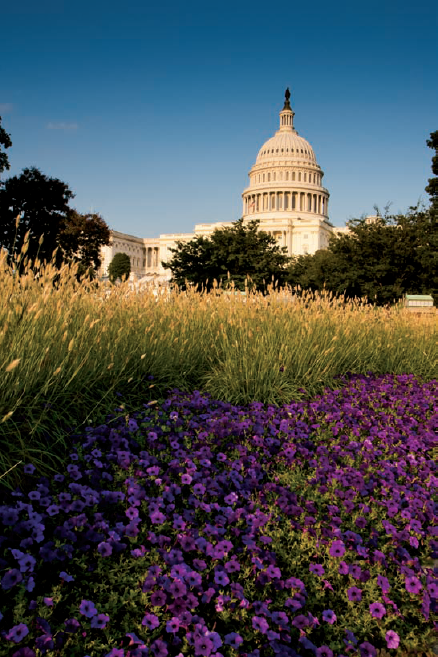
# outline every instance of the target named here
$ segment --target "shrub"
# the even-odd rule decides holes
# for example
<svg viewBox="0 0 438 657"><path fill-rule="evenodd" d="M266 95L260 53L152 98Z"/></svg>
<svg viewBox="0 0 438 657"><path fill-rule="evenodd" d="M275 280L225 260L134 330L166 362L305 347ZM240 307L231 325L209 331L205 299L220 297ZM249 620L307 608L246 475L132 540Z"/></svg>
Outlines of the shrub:
<svg viewBox="0 0 438 657"><path fill-rule="evenodd" d="M113 258L108 268L109 278L112 283L116 282L119 278L122 281L128 279L131 272L131 267L130 258L128 254L122 253L116 253Z"/></svg>

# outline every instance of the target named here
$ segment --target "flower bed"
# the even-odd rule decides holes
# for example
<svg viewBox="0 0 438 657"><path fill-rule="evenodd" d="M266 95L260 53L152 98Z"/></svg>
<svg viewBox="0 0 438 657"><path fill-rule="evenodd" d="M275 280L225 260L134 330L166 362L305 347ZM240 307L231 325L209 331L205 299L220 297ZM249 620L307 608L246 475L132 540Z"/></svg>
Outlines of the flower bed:
<svg viewBox="0 0 438 657"><path fill-rule="evenodd" d="M26 657L59 655L101 657L204 655L214 657L306 656L375 655L379 649L393 655L401 651L432 650L437 579L431 559L438 556L432 497L437 481L432 453L436 420L436 382L420 383L412 375L376 377L370 375L341 380L342 387L311 400L275 407L254 403L244 408L216 401L198 392L188 395L174 390L165 401L132 416L109 416L105 425L87 428L74 445L65 471L52 479L38 478L30 463L24 471L36 481L29 493L17 492L0 508L1 656Z"/></svg>

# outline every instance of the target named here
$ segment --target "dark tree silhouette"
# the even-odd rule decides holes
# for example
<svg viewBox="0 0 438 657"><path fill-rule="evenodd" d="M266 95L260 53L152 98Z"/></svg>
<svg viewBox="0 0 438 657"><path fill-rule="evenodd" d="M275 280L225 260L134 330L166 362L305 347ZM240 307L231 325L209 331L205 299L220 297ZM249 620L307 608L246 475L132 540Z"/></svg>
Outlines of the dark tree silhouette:
<svg viewBox="0 0 438 657"><path fill-rule="evenodd" d="M6 153L2 151L2 146L6 150L12 146L12 142L8 133L4 129L1 124L2 118L0 115L0 174L5 170L9 170L10 168L9 161Z"/></svg>
<svg viewBox="0 0 438 657"><path fill-rule="evenodd" d="M34 260L37 254L40 260L50 260L54 251L58 244L58 237L65 223L69 209L68 203L75 196L67 185L58 179L45 176L38 168L25 168L21 175L12 177L6 180L0 188L0 245L7 249L11 256L15 253L19 253L24 241L25 235L29 231L29 245L27 254L30 259ZM18 214L20 218L17 226L17 218Z"/></svg>

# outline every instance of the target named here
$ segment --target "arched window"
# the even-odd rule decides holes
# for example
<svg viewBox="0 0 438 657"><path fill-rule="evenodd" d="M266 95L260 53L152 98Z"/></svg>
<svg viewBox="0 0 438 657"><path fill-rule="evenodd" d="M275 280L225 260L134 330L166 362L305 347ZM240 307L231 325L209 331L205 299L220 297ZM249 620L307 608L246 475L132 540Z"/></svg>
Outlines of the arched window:
<svg viewBox="0 0 438 657"><path fill-rule="evenodd" d="M269 183L271 179L271 175L269 172L268 174L268 181Z"/></svg>

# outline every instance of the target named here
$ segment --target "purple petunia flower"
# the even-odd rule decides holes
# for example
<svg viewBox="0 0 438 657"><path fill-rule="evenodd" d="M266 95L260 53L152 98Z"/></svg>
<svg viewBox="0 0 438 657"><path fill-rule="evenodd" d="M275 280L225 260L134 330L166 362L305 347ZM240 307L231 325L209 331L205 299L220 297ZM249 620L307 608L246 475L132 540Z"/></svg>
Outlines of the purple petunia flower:
<svg viewBox="0 0 438 657"><path fill-rule="evenodd" d="M309 567L309 571L321 577L325 572L324 567L319 564L311 564Z"/></svg>
<svg viewBox="0 0 438 657"><path fill-rule="evenodd" d="M104 629L110 618L108 615L101 613L103 614L97 614L99 615L93 617L91 621L91 628L93 628Z"/></svg>
<svg viewBox="0 0 438 657"><path fill-rule="evenodd" d="M421 583L418 578L412 575L405 578L405 587L407 591L411 593L418 594L422 588L423 588Z"/></svg>
<svg viewBox="0 0 438 657"><path fill-rule="evenodd" d="M32 464L26 464L23 469L25 474L32 474L34 473L36 469L34 465Z"/></svg>
<svg viewBox="0 0 438 657"><path fill-rule="evenodd" d="M170 593L176 598L179 598L187 594L187 588L185 584L181 580L177 579L175 579L172 583L169 588Z"/></svg>
<svg viewBox="0 0 438 657"><path fill-rule="evenodd" d="M17 560L20 566L20 571L23 573L28 571L33 572L34 567L36 563L36 559L32 556L28 554L26 554Z"/></svg>
<svg viewBox="0 0 438 657"><path fill-rule="evenodd" d="M388 580L385 576L378 575L377 578L377 582L378 586L382 589L383 592L388 592L390 589L390 585Z"/></svg>
<svg viewBox="0 0 438 657"><path fill-rule="evenodd" d="M81 605L80 603L79 609L80 613L88 618L92 618L94 616L98 613L96 608L95 607L93 602L85 600L82 600Z"/></svg>
<svg viewBox="0 0 438 657"><path fill-rule="evenodd" d="M4 590L8 590L18 583L22 581L23 578L22 575L18 569L11 569L4 575L1 581L1 586Z"/></svg>
<svg viewBox="0 0 438 657"><path fill-rule="evenodd" d="M333 657L333 651L327 646L324 645L316 649L316 657Z"/></svg>
<svg viewBox="0 0 438 657"><path fill-rule="evenodd" d="M60 574L60 578L67 582L75 581L74 580L74 578L70 575L63 571L61 571Z"/></svg>
<svg viewBox="0 0 438 657"><path fill-rule="evenodd" d="M347 591L348 599L351 601L355 602L360 601L362 597L362 593L361 589L358 588L353 586L354 587L350 587Z"/></svg>
<svg viewBox="0 0 438 657"><path fill-rule="evenodd" d="M346 562L342 561L341 560L338 570L339 574L345 575L349 573L349 568Z"/></svg>
<svg viewBox="0 0 438 657"><path fill-rule="evenodd" d="M222 586L226 586L230 581L225 571L216 571L214 576L214 580L216 584L218 584Z"/></svg>
<svg viewBox="0 0 438 657"><path fill-rule="evenodd" d="M436 581L430 581L427 586L429 592L431 597L435 599L438 598L438 585Z"/></svg>
<svg viewBox="0 0 438 657"><path fill-rule="evenodd" d="M337 619L336 615L332 610L328 609L328 610L323 611L322 616L323 620L330 624L333 624Z"/></svg>
<svg viewBox="0 0 438 657"><path fill-rule="evenodd" d="M36 657L36 653L31 649L27 647L22 647L11 656L14 657Z"/></svg>
<svg viewBox="0 0 438 657"><path fill-rule="evenodd" d="M345 552L345 545L342 540L337 540L332 543L332 544L329 551L330 556L337 557L342 557Z"/></svg>
<svg viewBox="0 0 438 657"><path fill-rule="evenodd" d="M195 650L195 655L200 655L209 656L214 648L213 642L205 636L195 638L194 646Z"/></svg>
<svg viewBox="0 0 438 657"><path fill-rule="evenodd" d="M159 511L155 511L149 515L150 519L153 524L155 524L160 525L164 523L166 519L165 515Z"/></svg>
<svg viewBox="0 0 438 657"><path fill-rule="evenodd" d="M146 614L143 619L141 623L142 625L147 627L148 629L152 630L159 626L160 622L157 616L153 614Z"/></svg>
<svg viewBox="0 0 438 657"><path fill-rule="evenodd" d="M387 648L390 649L394 649L398 648L400 640L400 639L399 635L394 631L390 630L386 633L385 638L387 642Z"/></svg>
<svg viewBox="0 0 438 657"><path fill-rule="evenodd" d="M293 626L299 628L297 629L302 629L310 624L309 620L306 616L302 615L298 615L293 619L292 624Z"/></svg>
<svg viewBox="0 0 438 657"><path fill-rule="evenodd" d="M369 605L369 609L370 613L373 617L381 619L386 614L386 610L383 604L376 602L373 603Z"/></svg>
<svg viewBox="0 0 438 657"><path fill-rule="evenodd" d="M170 633L177 633L180 627L180 621L178 617L172 617L166 624L166 631Z"/></svg>
<svg viewBox="0 0 438 657"><path fill-rule="evenodd" d="M154 606L164 606L166 603L166 598L167 600L166 594L162 591L157 591L152 594L151 599L151 604Z"/></svg>
<svg viewBox="0 0 438 657"><path fill-rule="evenodd" d="M29 632L27 625L23 623L21 623L13 627L12 627L6 635L6 639L15 643L19 643Z"/></svg>
<svg viewBox="0 0 438 657"><path fill-rule="evenodd" d="M265 618L257 616L252 617L252 627L256 630L260 631L261 633L266 634L269 628L269 626Z"/></svg>
<svg viewBox="0 0 438 657"><path fill-rule="evenodd" d="M377 652L373 645L366 641L359 645L359 648L361 657L375 657L377 654Z"/></svg>
<svg viewBox="0 0 438 657"><path fill-rule="evenodd" d="M243 638L237 633L234 632L227 634L224 639L225 643L226 644L231 646L232 648L237 649L240 644L243 643Z"/></svg>
<svg viewBox="0 0 438 657"><path fill-rule="evenodd" d="M100 542L97 547L97 551L101 554L102 557L106 557L111 555L113 549L110 543L104 542Z"/></svg>

